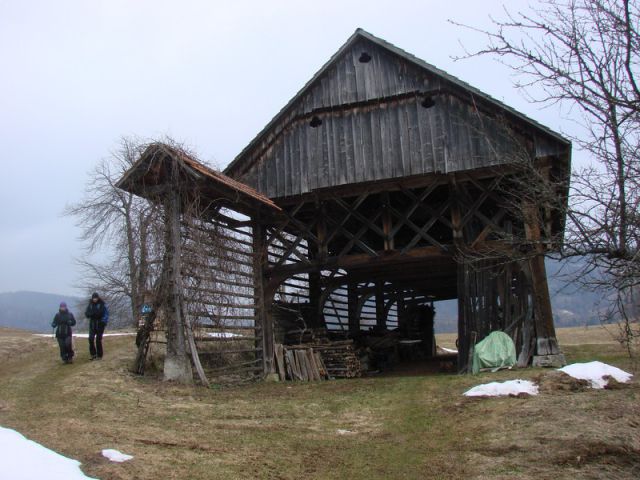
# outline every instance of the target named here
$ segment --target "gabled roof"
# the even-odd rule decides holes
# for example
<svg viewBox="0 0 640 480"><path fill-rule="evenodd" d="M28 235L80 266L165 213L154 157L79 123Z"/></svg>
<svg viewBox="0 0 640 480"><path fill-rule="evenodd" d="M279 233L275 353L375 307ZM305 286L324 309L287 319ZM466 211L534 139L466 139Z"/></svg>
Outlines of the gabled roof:
<svg viewBox="0 0 640 480"><path fill-rule="evenodd" d="M465 82L399 48L392 44L362 29L358 28L340 48L279 112L271 120L256 137L252 140L224 170L225 174L229 172L240 164L248 152L252 150L285 115L308 91L317 80L338 61L338 59L360 39L365 39L425 71L427 73L438 77L446 81L452 86L465 91L476 97L475 101L483 101L528 125L543 134L551 137L560 143L570 145L570 141L554 131Z"/></svg>

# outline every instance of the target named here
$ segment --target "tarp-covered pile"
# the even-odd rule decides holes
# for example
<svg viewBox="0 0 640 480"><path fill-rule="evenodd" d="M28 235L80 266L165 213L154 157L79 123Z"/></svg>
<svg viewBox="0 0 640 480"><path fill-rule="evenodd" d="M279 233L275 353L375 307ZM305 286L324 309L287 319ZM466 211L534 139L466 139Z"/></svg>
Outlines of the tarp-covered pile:
<svg viewBox="0 0 640 480"><path fill-rule="evenodd" d="M490 369L495 370L512 367L516 364L516 351L514 343L510 336L503 332L499 331L494 331L481 341L475 345L472 363L472 373L476 374L482 369Z"/></svg>

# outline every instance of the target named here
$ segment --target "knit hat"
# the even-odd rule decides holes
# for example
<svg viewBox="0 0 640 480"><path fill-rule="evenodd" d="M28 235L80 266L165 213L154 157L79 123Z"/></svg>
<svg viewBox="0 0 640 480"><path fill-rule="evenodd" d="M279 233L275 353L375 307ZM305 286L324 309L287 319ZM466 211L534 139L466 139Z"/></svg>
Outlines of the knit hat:
<svg viewBox="0 0 640 480"><path fill-rule="evenodd" d="M95 298L99 298L99 294L96 292L93 293L91 298L93 299Z"/></svg>
<svg viewBox="0 0 640 480"><path fill-rule="evenodd" d="M65 303L64 301L60 303L60 307L61 309L64 308L66 309L67 307L66 301Z"/></svg>

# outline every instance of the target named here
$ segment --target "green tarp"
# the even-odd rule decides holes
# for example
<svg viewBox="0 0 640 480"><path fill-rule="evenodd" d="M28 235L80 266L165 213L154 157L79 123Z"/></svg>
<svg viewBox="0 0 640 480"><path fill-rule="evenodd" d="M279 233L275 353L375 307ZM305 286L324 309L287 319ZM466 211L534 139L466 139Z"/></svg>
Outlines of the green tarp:
<svg viewBox="0 0 640 480"><path fill-rule="evenodd" d="M516 352L514 343L510 336L500 331L494 331L481 341L475 345L472 362L472 370L473 374L477 374L483 368L496 369L514 366L516 362Z"/></svg>

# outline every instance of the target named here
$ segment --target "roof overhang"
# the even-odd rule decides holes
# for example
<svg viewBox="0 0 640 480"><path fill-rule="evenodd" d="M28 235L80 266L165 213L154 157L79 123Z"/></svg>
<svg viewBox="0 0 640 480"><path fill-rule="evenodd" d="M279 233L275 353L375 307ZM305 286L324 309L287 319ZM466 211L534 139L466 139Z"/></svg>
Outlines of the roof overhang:
<svg viewBox="0 0 640 480"><path fill-rule="evenodd" d="M119 188L156 203L161 201L165 194L178 188L186 201L197 197L203 206L210 205L215 208L226 207L251 217L271 216L282 210L270 199L250 187L204 165L185 152L175 147L162 143L151 143L144 151L140 157L115 185Z"/></svg>

